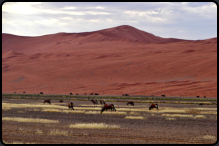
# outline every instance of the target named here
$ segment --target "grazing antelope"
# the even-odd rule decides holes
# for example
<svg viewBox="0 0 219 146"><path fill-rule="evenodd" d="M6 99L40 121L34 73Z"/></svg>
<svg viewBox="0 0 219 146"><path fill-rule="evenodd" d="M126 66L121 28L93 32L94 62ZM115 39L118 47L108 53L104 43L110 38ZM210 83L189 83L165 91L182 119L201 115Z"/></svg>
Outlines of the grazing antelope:
<svg viewBox="0 0 219 146"><path fill-rule="evenodd" d="M129 94L122 94L122 96L129 96Z"/></svg>
<svg viewBox="0 0 219 146"><path fill-rule="evenodd" d="M129 101L128 100L127 105L130 104L134 106L134 102L133 101Z"/></svg>
<svg viewBox="0 0 219 146"><path fill-rule="evenodd" d="M68 108L72 108L72 110L74 110L73 106L73 102L68 102Z"/></svg>
<svg viewBox="0 0 219 146"><path fill-rule="evenodd" d="M205 105L203 103L199 103L199 106Z"/></svg>
<svg viewBox="0 0 219 146"><path fill-rule="evenodd" d="M106 103L105 102L104 100L100 100L100 103L101 105Z"/></svg>
<svg viewBox="0 0 219 146"><path fill-rule="evenodd" d="M47 101L47 103L51 104L50 99L46 100L44 100L44 105Z"/></svg>
<svg viewBox="0 0 219 146"><path fill-rule="evenodd" d="M93 100L92 98L91 103L92 101L94 105L99 103L98 102L97 100Z"/></svg>
<svg viewBox="0 0 219 146"><path fill-rule="evenodd" d="M111 109L112 112L112 110L116 111L116 110L113 104L105 104L101 110L101 114L104 110Z"/></svg>
<svg viewBox="0 0 219 146"><path fill-rule="evenodd" d="M157 108L158 111L158 104L151 104L151 107L150 105L149 110L154 109L152 108Z"/></svg>

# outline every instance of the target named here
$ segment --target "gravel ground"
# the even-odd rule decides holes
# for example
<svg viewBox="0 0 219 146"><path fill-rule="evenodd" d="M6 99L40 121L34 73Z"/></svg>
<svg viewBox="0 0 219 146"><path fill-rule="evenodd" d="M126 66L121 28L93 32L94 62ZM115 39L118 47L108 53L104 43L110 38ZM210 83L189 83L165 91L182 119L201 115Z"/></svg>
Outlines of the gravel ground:
<svg viewBox="0 0 219 146"><path fill-rule="evenodd" d="M100 104L96 107L89 101L74 101L74 111L81 111L81 108L86 107L85 113L70 113L59 111L61 112L48 112L42 111L44 108L28 107L23 108L11 107L7 109L2 108L2 118L7 117L37 118L42 119L57 120L59 123L44 123L24 122L10 121L2 120L2 141L5 143L26 143L49 144L77 143L86 144L103 144L107 143L124 144L136 144L140 143L145 144L171 144L169 143L178 144L214 144L217 140L217 114L208 114L200 112L198 113L194 112L190 113L171 113L173 112L163 113L161 109L170 108L178 109L189 108L203 108L202 112L206 108L217 108L217 105L203 105L203 106L187 104L159 104L159 110L155 109L148 111L149 103L136 103L134 107L130 105L128 106L123 102L112 102L115 106L117 110L116 113L124 113L122 114L113 114L114 111L103 111L110 114L99 114ZM109 125L119 126L119 128L108 128L104 129L97 126L93 129L79 128L70 128L69 125L78 123L88 124L91 123L103 123ZM3 98L1 103L31 104L42 105L43 100L23 99L13 99ZM178 117L167 117L162 115L165 114L170 114L168 115L178 114L182 115L189 114L194 117L198 115L205 116L202 118ZM51 105L57 105L66 107L66 110L70 111L67 107L67 100L63 103L59 103L58 100L52 100ZM142 119L126 119L125 116L139 116L144 118ZM145 111L138 110L134 111L130 111L130 109L145 109ZM84 114L88 112L93 114Z"/></svg>

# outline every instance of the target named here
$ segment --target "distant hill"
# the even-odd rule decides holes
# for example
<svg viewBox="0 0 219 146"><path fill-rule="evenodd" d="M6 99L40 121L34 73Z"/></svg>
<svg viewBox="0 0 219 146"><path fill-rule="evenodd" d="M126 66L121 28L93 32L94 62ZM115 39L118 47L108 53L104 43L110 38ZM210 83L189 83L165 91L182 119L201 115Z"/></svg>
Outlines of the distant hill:
<svg viewBox="0 0 219 146"><path fill-rule="evenodd" d="M77 93L81 94L98 93L101 95L120 95L124 94L135 95L150 95L183 96L198 96L217 97L217 38L213 38L202 40L186 40L174 38L162 38L127 25L115 27L91 32L75 33L60 33L34 37L30 37L18 36L10 34L2 34L2 93L24 93L36 93L43 92L46 94L62 94Z"/></svg>
<svg viewBox="0 0 219 146"><path fill-rule="evenodd" d="M31 44L36 44L32 47L36 48L39 45L43 45L48 46L48 44L52 44L57 41L55 40L63 41L70 38L72 40L73 40L79 37L81 42L90 42L111 41L128 41L133 42L154 43L170 43L182 41L186 41L182 39L168 38L164 38L156 36L150 33L139 30L131 26L125 25L124 25L116 27L102 30L90 32L78 33L60 33L42 36L36 37L29 37L19 36L8 34L2 34L2 52L14 50L15 51L20 51L24 49L27 46ZM16 49L15 47L14 49L14 44L18 44Z"/></svg>

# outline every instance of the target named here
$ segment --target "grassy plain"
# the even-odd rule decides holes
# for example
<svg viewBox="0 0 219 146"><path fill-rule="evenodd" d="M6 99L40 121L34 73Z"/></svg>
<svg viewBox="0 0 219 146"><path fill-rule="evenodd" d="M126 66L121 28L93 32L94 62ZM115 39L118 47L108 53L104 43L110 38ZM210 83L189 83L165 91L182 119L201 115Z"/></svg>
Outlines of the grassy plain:
<svg viewBox="0 0 219 146"><path fill-rule="evenodd" d="M22 143L26 144L31 143L51 144L72 143L110 143L150 143L156 144L159 143L185 143L206 143L208 144L216 142L217 132L216 128L217 124L217 105L205 105L201 106L194 104L175 104L159 103L159 110L155 109L149 110L150 104L142 102L135 103L135 106L126 105L125 101L123 102L117 101L111 102L107 101L107 103L114 103L117 112L111 110L105 111L101 114L100 111L103 105L94 106L91 101L73 100L75 110L69 109L67 106L67 100L64 100L64 103L59 103L59 99L53 99L51 104L44 104L43 99L39 100L31 99L3 98L2 101L2 140L6 143ZM206 123L209 127L205 127Z"/></svg>

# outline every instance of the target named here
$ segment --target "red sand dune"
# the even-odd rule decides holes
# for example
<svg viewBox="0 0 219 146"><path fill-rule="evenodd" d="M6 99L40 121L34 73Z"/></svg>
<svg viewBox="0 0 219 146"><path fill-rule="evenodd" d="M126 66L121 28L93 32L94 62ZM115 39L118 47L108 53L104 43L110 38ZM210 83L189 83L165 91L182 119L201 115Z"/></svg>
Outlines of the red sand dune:
<svg viewBox="0 0 219 146"><path fill-rule="evenodd" d="M217 97L217 38L193 41L170 38L162 38L126 25L116 27L92 32L80 33L60 33L36 37L24 37L7 34L2 34L2 93L24 93L36 93L43 92L46 94L62 94L77 93L81 94L98 93L101 95L121 95L127 93L130 95L159 95L164 94L167 96L198 96Z"/></svg>

